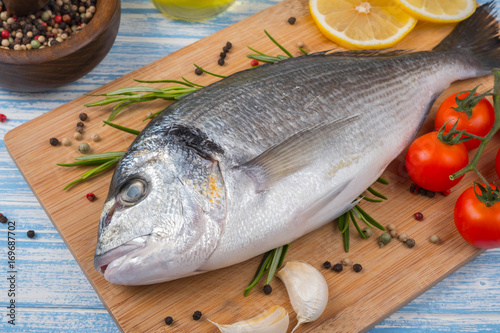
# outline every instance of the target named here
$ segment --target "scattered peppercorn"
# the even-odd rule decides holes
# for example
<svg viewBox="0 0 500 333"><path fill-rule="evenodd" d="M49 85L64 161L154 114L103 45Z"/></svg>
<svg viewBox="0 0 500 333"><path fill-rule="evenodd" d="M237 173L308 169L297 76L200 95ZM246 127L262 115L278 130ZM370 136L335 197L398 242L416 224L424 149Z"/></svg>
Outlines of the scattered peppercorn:
<svg viewBox="0 0 500 333"><path fill-rule="evenodd" d="M418 188L417 187L413 182L410 186L410 193L414 194L418 192Z"/></svg>
<svg viewBox="0 0 500 333"><path fill-rule="evenodd" d="M303 41L300 41L297 43L297 47L302 48L306 45L305 44Z"/></svg>
<svg viewBox="0 0 500 333"><path fill-rule="evenodd" d="M435 235L432 235L429 239L431 243L437 244L437 242L438 244L440 240L439 236Z"/></svg>
<svg viewBox="0 0 500 333"><path fill-rule="evenodd" d="M193 315L193 319L195 320L199 320L200 319L202 315L201 311L195 311Z"/></svg>
<svg viewBox="0 0 500 333"><path fill-rule="evenodd" d="M420 212L418 212L414 214L414 218L418 221L422 221L424 218L423 214Z"/></svg>
<svg viewBox="0 0 500 333"><path fill-rule="evenodd" d="M362 266L359 264L354 264L353 266L353 270L356 272L360 272L362 270Z"/></svg>
<svg viewBox="0 0 500 333"><path fill-rule="evenodd" d="M342 264L345 266L351 265L352 263L352 261L350 259L346 258L345 257L342 261Z"/></svg>
<svg viewBox="0 0 500 333"><path fill-rule="evenodd" d="M200 75L204 72L199 68L196 68L195 71L194 71L196 75Z"/></svg>
<svg viewBox="0 0 500 333"><path fill-rule="evenodd" d="M83 127L81 127L77 126L75 130L77 132L82 134L84 131Z"/></svg>
<svg viewBox="0 0 500 333"><path fill-rule="evenodd" d="M0 114L0 122L2 122L2 123L6 121L7 119L6 115L2 114Z"/></svg>
<svg viewBox="0 0 500 333"><path fill-rule="evenodd" d="M414 247L416 243L414 239L408 238L405 243L407 243L405 244L409 247L407 248L412 248Z"/></svg>
<svg viewBox="0 0 500 333"><path fill-rule="evenodd" d="M225 62L224 59L220 58L218 61L218 65L223 66Z"/></svg>
<svg viewBox="0 0 500 333"><path fill-rule="evenodd" d="M57 146L59 144L59 140L56 138L51 138L49 141L52 146Z"/></svg>
<svg viewBox="0 0 500 333"><path fill-rule="evenodd" d="M77 140L82 140L83 138L82 134L78 132L75 132L74 134L74 138Z"/></svg>
<svg viewBox="0 0 500 333"><path fill-rule="evenodd" d="M228 46L224 46L222 49L224 53L228 53L229 52L229 48L226 47Z"/></svg>
<svg viewBox="0 0 500 333"><path fill-rule="evenodd" d="M427 195L427 190L423 188L419 187L421 188L418 188L418 193L425 196Z"/></svg>
<svg viewBox="0 0 500 333"><path fill-rule="evenodd" d="M296 21L296 18L295 17L291 17L288 19L288 23L291 25L294 25Z"/></svg>
<svg viewBox="0 0 500 333"><path fill-rule="evenodd" d="M427 194L426 192L427 197L432 198L436 197L435 196L435 192L433 191L427 190Z"/></svg>
<svg viewBox="0 0 500 333"><path fill-rule="evenodd" d="M392 230L388 233L390 234L392 238L396 238L398 235L398 233L394 230Z"/></svg>
<svg viewBox="0 0 500 333"><path fill-rule="evenodd" d="M228 41L226 44L226 47L228 50L232 48L232 43Z"/></svg>
<svg viewBox="0 0 500 333"><path fill-rule="evenodd" d="M86 193L86 197L90 202L91 200L91 202L95 200L96 196L92 193L88 193L87 195Z"/></svg>
<svg viewBox="0 0 500 333"><path fill-rule="evenodd" d="M173 322L173 318L169 316L164 319L166 325L171 325Z"/></svg>
<svg viewBox="0 0 500 333"><path fill-rule="evenodd" d="M88 115L85 113L80 113L79 115L79 119L82 121L86 121L88 119Z"/></svg>
<svg viewBox="0 0 500 333"><path fill-rule="evenodd" d="M69 139L67 138L63 138L61 141L61 143L65 146L69 146L71 143Z"/></svg>
<svg viewBox="0 0 500 333"><path fill-rule="evenodd" d="M86 125L82 122L78 122L77 125L77 127L83 127Z"/></svg>
<svg viewBox="0 0 500 333"><path fill-rule="evenodd" d="M6 223L8 221L7 217L0 213L0 222L2 223Z"/></svg>
<svg viewBox="0 0 500 333"><path fill-rule="evenodd" d="M97 134L93 134L92 136L92 140L95 142L97 142L101 141L101 139L99 135Z"/></svg>
<svg viewBox="0 0 500 333"><path fill-rule="evenodd" d="M250 63L251 66L254 67L259 65L259 62L257 60L253 59L252 59Z"/></svg>
<svg viewBox="0 0 500 333"><path fill-rule="evenodd" d="M78 151L80 151L82 153L87 153L90 149L90 145L87 143L83 143L78 146Z"/></svg>
<svg viewBox="0 0 500 333"><path fill-rule="evenodd" d="M336 273L342 272L343 269L343 265L341 264L335 264L332 269L333 271L338 272Z"/></svg>
<svg viewBox="0 0 500 333"><path fill-rule="evenodd" d="M367 238L371 237L373 233L372 229L367 227L363 229L362 232L366 237Z"/></svg>
<svg viewBox="0 0 500 333"><path fill-rule="evenodd" d="M28 230L27 233L27 237L30 238L34 238L35 236L35 231L33 230Z"/></svg>
<svg viewBox="0 0 500 333"><path fill-rule="evenodd" d="M272 287L268 284L266 284L263 288L264 293L267 295L269 295L272 291Z"/></svg>
<svg viewBox="0 0 500 333"><path fill-rule="evenodd" d="M389 224L387 227L388 230L391 231L395 230L396 228L393 224Z"/></svg>
<svg viewBox="0 0 500 333"><path fill-rule="evenodd" d="M400 234L399 233L398 239L402 242L406 242L406 241L408 238L408 236L404 233Z"/></svg>
<svg viewBox="0 0 500 333"><path fill-rule="evenodd" d="M391 242L392 238L390 234L388 233L382 233L379 239L379 247L381 248L385 245L389 244Z"/></svg>
<svg viewBox="0 0 500 333"><path fill-rule="evenodd" d="M329 261L325 261L323 264L323 267L326 269L330 269L331 267L331 263Z"/></svg>

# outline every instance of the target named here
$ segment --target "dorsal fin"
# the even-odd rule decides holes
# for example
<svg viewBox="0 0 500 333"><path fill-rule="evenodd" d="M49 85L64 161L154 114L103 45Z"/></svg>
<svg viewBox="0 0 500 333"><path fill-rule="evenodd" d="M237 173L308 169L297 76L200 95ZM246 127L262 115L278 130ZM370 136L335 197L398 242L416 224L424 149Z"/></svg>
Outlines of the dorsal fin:
<svg viewBox="0 0 500 333"><path fill-rule="evenodd" d="M318 125L308 129L299 132L291 136L280 143L271 147L251 160L239 166L238 168L244 170L245 173L250 176L255 183L257 192L263 191L270 188L273 184L285 177L294 173L308 165L313 160L317 157L318 153L314 148L319 142L331 136L330 132L337 130L349 124L358 118L358 114L342 119L336 120L330 123Z"/></svg>

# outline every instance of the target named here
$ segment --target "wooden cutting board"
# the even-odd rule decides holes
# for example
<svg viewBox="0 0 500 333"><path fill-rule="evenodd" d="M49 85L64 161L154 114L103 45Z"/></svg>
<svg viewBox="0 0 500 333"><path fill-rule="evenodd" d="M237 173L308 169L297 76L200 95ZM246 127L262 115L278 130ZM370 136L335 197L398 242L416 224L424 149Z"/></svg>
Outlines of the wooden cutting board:
<svg viewBox="0 0 500 333"><path fill-rule="evenodd" d="M10 131L4 138L8 150L51 220L119 327L126 332L214 332L218 331L207 319L222 323L230 323L252 317L276 304L283 305L291 315L290 330L297 322L283 284L277 278L272 282L273 294L264 296L261 282L248 297L243 297L243 289L250 282L260 261L260 257L220 270L157 285L136 287L114 285L104 280L92 266L100 212L107 193L111 171L65 191L61 190L67 183L79 177L87 168L65 168L55 166L59 162L69 162L79 155L73 135L79 113L85 112L90 116L85 126L84 140L91 144L94 153L125 150L135 136L102 125L101 120L107 118L112 107L86 108L81 105L99 99L91 96L83 96ZM355 231L351 231L351 252L344 253L341 237L335 223L329 224L292 243L287 260L302 260L320 269L329 284L329 303L323 315L316 321L303 326L299 332L347 332L366 331L482 252L466 243L455 229L452 215L453 205L460 193L477 178L469 173L450 196L423 197L409 193L410 180L405 173L402 154L388 168L383 176L391 183L387 186L376 184L376 188L388 196L389 200L381 204L363 203L363 207L384 225L395 224L399 232L404 232L416 240L416 248L410 249L395 240L380 250L377 244L378 229L369 240L362 240ZM321 35L309 15L306 0L287 0L123 77L93 92L97 94L136 84L132 79L177 79L183 76L202 85L217 80L211 76L193 74L193 62L219 74L229 74L249 67L247 45L271 55L282 52L264 36L264 29L298 56L297 43L302 40L310 52L332 49L336 46ZM397 47L404 49L430 49L452 30L454 25L419 24ZM118 116L115 122L128 127L141 129L147 124L141 121L147 113L162 110L169 102L156 101L148 104L133 106ZM444 97L456 91L469 89L481 83L484 90L492 86L492 77L457 82L438 99L422 131L432 130L432 115ZM497 139L486 150L479 166L489 180L497 180L493 166L494 154L499 144ZM326 260L336 263L346 257L363 266L362 272L356 273L349 267L339 274L321 267ZM218 56L227 40L234 44L222 68L217 65ZM49 145L49 137L71 138L72 145L68 147ZM438 246L427 240L435 233L443 240ZM194 321L191 316L196 309L203 312L202 320ZM92 203L84 198L87 192L94 192L98 198ZM412 216L419 210L426 218L418 223ZM94 132L102 137L102 142L94 143L89 139ZM167 315L174 318L173 326L165 326L163 320ZM298 18L294 26L286 23L290 15Z"/></svg>

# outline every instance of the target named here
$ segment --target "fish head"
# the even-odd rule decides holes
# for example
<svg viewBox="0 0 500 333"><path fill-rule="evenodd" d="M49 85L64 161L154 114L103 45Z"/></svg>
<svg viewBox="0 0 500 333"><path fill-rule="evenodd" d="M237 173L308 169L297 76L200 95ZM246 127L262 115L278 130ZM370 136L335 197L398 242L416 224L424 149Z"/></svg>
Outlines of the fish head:
<svg viewBox="0 0 500 333"><path fill-rule="evenodd" d="M225 189L218 162L200 154L196 150L176 142L167 142L161 150L157 149L158 143L145 140L140 145L128 150L118 165L113 176L107 198L102 212L94 261L94 266L109 282L126 285L140 285L158 283L198 273L198 269L211 255L217 246L223 229L226 214Z"/></svg>

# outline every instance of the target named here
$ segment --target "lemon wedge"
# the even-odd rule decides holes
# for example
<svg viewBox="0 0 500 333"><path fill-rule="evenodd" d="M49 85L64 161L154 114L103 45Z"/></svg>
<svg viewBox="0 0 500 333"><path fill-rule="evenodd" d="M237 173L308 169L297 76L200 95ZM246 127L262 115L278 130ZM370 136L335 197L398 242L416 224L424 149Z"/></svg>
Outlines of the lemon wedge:
<svg viewBox="0 0 500 333"><path fill-rule="evenodd" d="M329 39L341 46L350 49L377 49L390 47L396 44L413 29L417 20L408 14L393 0L310 0L309 4L311 14L320 31Z"/></svg>
<svg viewBox="0 0 500 333"><path fill-rule="evenodd" d="M472 15L476 8L476 4L474 0L396 0L409 14L414 16L419 19L427 21L443 23L452 22L457 22L465 19Z"/></svg>

